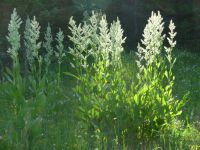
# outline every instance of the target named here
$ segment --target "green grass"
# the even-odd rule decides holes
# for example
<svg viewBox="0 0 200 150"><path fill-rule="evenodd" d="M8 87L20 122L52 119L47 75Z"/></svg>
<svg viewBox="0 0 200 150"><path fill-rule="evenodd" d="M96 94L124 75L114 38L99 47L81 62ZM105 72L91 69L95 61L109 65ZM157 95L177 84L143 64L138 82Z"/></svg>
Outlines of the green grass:
<svg viewBox="0 0 200 150"><path fill-rule="evenodd" d="M174 72L176 77L174 89L174 95L180 97L184 96L185 93L189 92L188 98L189 100L185 109L183 113L185 115L183 116L188 116L190 121L200 121L200 110L199 112L200 104L200 58L200 54L196 53L185 52L181 51L177 51L176 53L177 61L175 65Z"/></svg>

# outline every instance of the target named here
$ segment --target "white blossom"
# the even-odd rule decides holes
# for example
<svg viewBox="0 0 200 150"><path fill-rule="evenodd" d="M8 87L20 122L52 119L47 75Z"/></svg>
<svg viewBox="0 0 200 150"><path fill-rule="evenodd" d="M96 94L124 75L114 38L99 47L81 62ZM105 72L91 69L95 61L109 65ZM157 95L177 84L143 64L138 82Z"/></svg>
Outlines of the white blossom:
<svg viewBox="0 0 200 150"><path fill-rule="evenodd" d="M39 24L36 20L36 18L34 15L33 20L30 20L30 23L28 19L26 23L25 33L25 37L24 35L25 40L25 44L27 53L27 59L30 65L32 65L33 64L35 59L38 59L36 60L41 61L41 57L39 55L39 51L41 47L41 42L38 42L40 35L40 28L41 28Z"/></svg>
<svg viewBox="0 0 200 150"><path fill-rule="evenodd" d="M63 46L64 39L64 35L62 30L60 28L59 31L56 36L57 45L56 46L56 50L58 51L55 51L55 55L57 59L59 64L61 64L63 61L63 57L67 56L66 55L64 51L64 44Z"/></svg>
<svg viewBox="0 0 200 150"><path fill-rule="evenodd" d="M163 19L159 11L156 13L152 12L151 17L150 17L146 26L143 33L143 39L141 40L141 44L138 44L138 51L136 54L138 58L137 64L140 70L140 72L142 72L144 67L146 67L153 63L153 62L156 57L156 56L160 54L162 49L164 38L165 40L165 35L163 34L164 26Z"/></svg>
<svg viewBox="0 0 200 150"><path fill-rule="evenodd" d="M7 38L8 42L10 43L10 47L7 52L9 53L13 60L16 60L17 59L19 50L21 45L20 44L20 35L19 30L20 26L22 23L21 19L18 15L16 11L16 9L14 9L12 15L11 13L11 18L10 22L8 26L8 30L9 32Z"/></svg>

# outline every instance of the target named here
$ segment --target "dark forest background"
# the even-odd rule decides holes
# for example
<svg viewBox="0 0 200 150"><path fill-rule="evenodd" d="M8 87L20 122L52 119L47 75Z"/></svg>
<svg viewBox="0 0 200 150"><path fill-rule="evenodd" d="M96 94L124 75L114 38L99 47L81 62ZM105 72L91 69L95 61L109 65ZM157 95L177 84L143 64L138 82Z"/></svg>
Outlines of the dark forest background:
<svg viewBox="0 0 200 150"><path fill-rule="evenodd" d="M192 51L200 52L200 0L1 0L0 3L0 54L3 55L7 48L6 43L7 26L10 19L10 15L13 9L13 8L17 8L19 15L23 18L24 22L28 16L32 17L34 15L36 16L42 27L42 31L44 31L49 21L55 33L60 26L67 34L67 25L70 17L74 16L76 20L82 21L84 12L89 12L95 9L100 9L107 14L108 20L113 20L118 16L120 19L123 27L125 31L125 36L129 37L127 38L126 45L127 49L134 49L134 48L141 37L142 32L147 20L150 15L151 11L155 11L159 10L164 17L167 24L172 17L177 27L178 37L177 35L178 47L180 47Z"/></svg>

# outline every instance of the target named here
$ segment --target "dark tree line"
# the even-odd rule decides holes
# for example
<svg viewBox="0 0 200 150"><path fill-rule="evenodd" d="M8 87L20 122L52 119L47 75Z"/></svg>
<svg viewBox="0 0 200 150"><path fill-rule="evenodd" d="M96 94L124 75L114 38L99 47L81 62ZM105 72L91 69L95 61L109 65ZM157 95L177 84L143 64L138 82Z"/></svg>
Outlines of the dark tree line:
<svg viewBox="0 0 200 150"><path fill-rule="evenodd" d="M10 17L13 8L17 8L18 12L25 21L27 16L31 16L35 15L41 24L44 31L49 21L53 27L53 31L57 32L58 27L62 27L67 33L67 23L69 19L72 15L76 17L76 19L81 20L84 12L89 12L95 9L101 10L106 13L110 21L119 16L126 34L127 38L127 47L131 49L135 46L141 37L141 34L147 19L150 15L151 11L155 11L160 10L165 19L166 22L169 22L169 18L173 18L176 24L178 32L178 36L177 38L180 47L185 47L192 50L197 50L200 45L200 0L1 0L0 3L0 52L5 51L6 46L5 37L7 33L7 27Z"/></svg>

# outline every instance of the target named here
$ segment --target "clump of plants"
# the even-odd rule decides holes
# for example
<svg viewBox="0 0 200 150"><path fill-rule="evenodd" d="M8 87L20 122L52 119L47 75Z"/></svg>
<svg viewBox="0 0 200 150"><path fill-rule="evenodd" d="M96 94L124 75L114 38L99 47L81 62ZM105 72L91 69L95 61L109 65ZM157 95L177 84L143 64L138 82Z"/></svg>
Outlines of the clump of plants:
<svg viewBox="0 0 200 150"><path fill-rule="evenodd" d="M12 60L12 68L6 68L6 71L0 85L1 113L2 116L0 134L0 142L1 144L0 149L27 149L37 147L33 145L35 139L36 143L41 146L40 140L45 142L45 138L46 130L51 126L46 122L50 121L54 121L55 115L54 113L58 114L56 117L62 116L58 113L61 111L66 115L67 114L63 110L58 111L58 108L62 107L59 103L66 105L67 98L62 90L61 75L61 67L65 53L63 32L60 30L56 37L56 47L54 51L53 42L53 37L50 25L48 25L44 38L44 42L40 41L40 26L35 17L33 19L27 18L25 28L24 34L22 37L20 33L22 22L15 9L11 15L11 19L8 28L8 34L7 39L9 44L8 53ZM58 69L51 69L54 58L56 61L55 66L58 66ZM52 131L51 133L49 128L48 134L59 134L58 131ZM21 52L25 56L23 60L21 56ZM63 121L62 124L70 124ZM53 113L54 108L57 111ZM46 128L42 127L46 125ZM2 113L4 110L5 114Z"/></svg>
<svg viewBox="0 0 200 150"><path fill-rule="evenodd" d="M169 125L174 123L177 118L182 112L182 108L185 104L185 100L179 100L174 97L172 93L175 78L173 74L172 69L174 65L176 59L172 57L172 52L177 42L173 40L176 35L174 22L170 21L169 28L169 36L166 37L170 46L164 46L164 41L166 36L163 34L164 26L163 19L158 11L158 14L152 12L152 16L149 18L148 23L144 29L143 38L141 41L142 45L138 44L137 61L137 65L139 70L138 77L138 84L134 98L137 105L142 106L142 111L140 108L138 116L142 119L144 119L143 125L139 128L148 131L150 128L150 132L154 130L159 131L158 129L165 129Z"/></svg>
<svg viewBox="0 0 200 150"><path fill-rule="evenodd" d="M93 134L97 129L98 131L110 134L111 133L107 132L115 121L115 112L119 111L114 109L118 104L118 100L125 94L120 94L125 91L121 88L125 88L125 83L119 81L120 72L118 72L122 65L121 58L121 54L124 50L122 45L125 41L125 38L123 38L123 31L121 27L120 22L118 19L110 25L107 22L105 14L100 16L98 13L93 13L93 15L87 20L81 24L77 25L72 18L69 23L72 35L69 36L70 41L73 43L73 47L70 47L70 53L73 57L72 65L75 69L77 73L76 75L77 81L78 81L74 91L76 96L78 108L79 108L78 114L79 114L81 120L87 125L87 129L90 134ZM114 138L112 134L109 138Z"/></svg>
<svg viewBox="0 0 200 150"><path fill-rule="evenodd" d="M99 15L94 13L89 19L81 24L76 25L75 21L71 19L69 24L72 35L69 37L74 46L70 48L70 53L73 57L72 65L77 69L77 73L76 77L78 80L75 92L79 108L79 112L82 120L86 122L90 131L101 131L108 141L116 136L121 137L122 133L127 139L132 136L132 140L142 139L147 141L160 135L160 133L165 133L165 130L175 123L178 116L181 115L182 109L186 101L176 99L172 94L173 86L175 78L172 71L175 61L172 55L172 52L176 44L174 38L176 35L174 22L170 21L169 28L169 35L167 36L168 46L164 46L164 41L167 37L163 34L164 26L163 19L159 12L155 13L153 12L144 30L143 38L138 46L137 59L136 59L138 70L137 80L128 83L123 76L127 72L123 72L123 65L121 61L121 54L124 50L122 45L125 41L119 20L115 21L110 25L108 25L105 15L99 17Z"/></svg>

